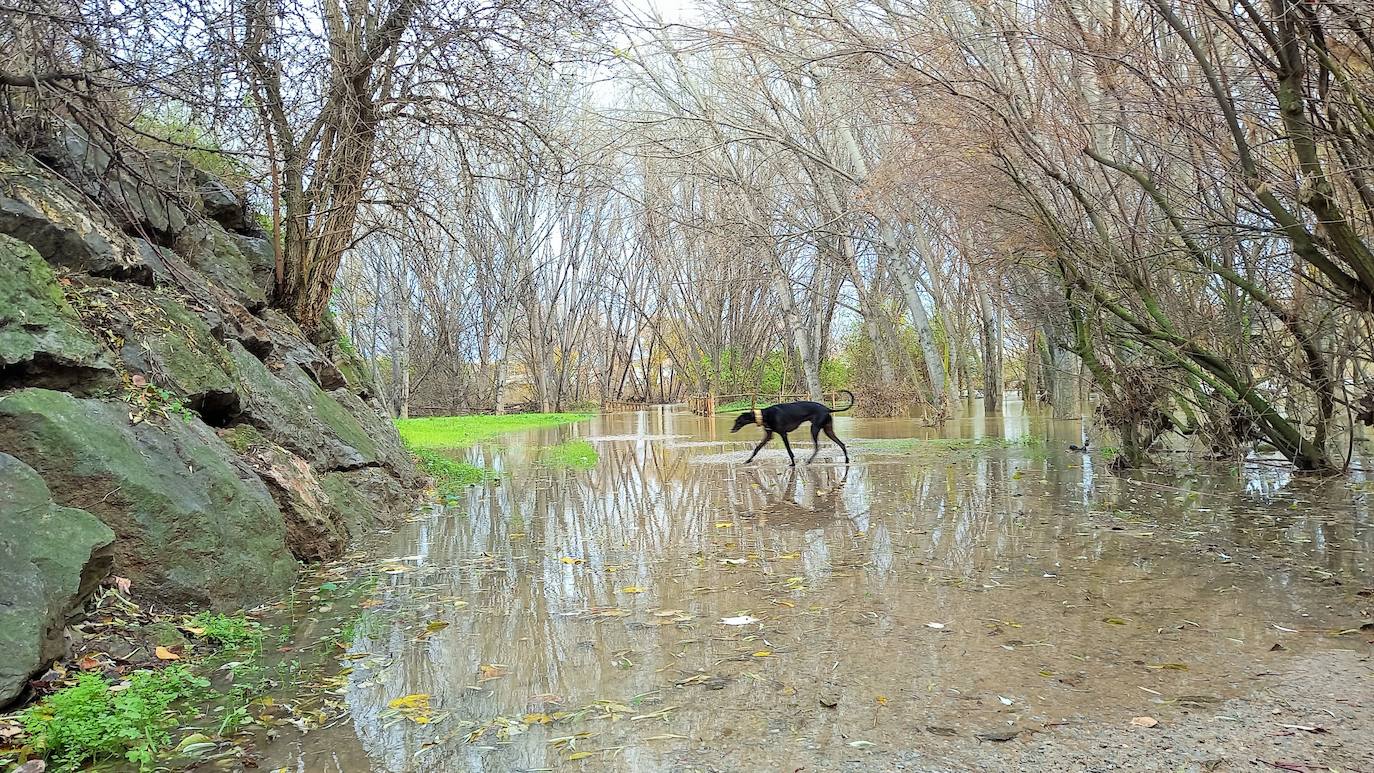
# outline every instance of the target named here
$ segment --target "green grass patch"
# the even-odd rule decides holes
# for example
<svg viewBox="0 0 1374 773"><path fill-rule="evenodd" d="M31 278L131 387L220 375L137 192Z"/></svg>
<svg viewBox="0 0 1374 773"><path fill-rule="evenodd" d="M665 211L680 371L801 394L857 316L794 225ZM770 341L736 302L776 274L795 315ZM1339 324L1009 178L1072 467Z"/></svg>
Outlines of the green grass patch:
<svg viewBox="0 0 1374 773"><path fill-rule="evenodd" d="M82 673L74 685L52 694L22 713L21 720L35 750L52 761L55 771L77 770L86 763L122 759L136 764L141 771L151 769L158 751L170 745L170 730L181 723L183 715L173 704L187 703L206 694L211 683L180 666L171 666L160 670L135 672L123 683L114 686L100 674Z"/></svg>
<svg viewBox="0 0 1374 773"><path fill-rule="evenodd" d="M589 418L590 414L570 413L529 413L523 414L458 416L454 417L431 417L399 420L395 422L402 439L412 450L464 448L504 433L568 424Z"/></svg>
<svg viewBox="0 0 1374 773"><path fill-rule="evenodd" d="M262 633L260 624L241 615L229 615L204 611L186 619L183 628L194 635L218 648L249 648L256 649L261 647Z"/></svg>
<svg viewBox="0 0 1374 773"><path fill-rule="evenodd" d="M466 462L455 460L434 451L418 449L411 449L425 473L435 481L435 488L443 497L455 497L467 488L481 483L493 473L483 468Z"/></svg>
<svg viewBox="0 0 1374 773"><path fill-rule="evenodd" d="M549 466L576 468L574 469L590 469L595 467L599 459L597 452L590 442L583 440L571 440L541 449L541 461Z"/></svg>

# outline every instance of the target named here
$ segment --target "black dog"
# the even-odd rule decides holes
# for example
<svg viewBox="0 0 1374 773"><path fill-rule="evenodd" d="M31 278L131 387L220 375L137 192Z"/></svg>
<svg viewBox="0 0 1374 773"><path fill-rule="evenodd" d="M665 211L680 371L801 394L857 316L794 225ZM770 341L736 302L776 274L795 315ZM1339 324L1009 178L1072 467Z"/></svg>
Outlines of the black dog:
<svg viewBox="0 0 1374 773"><path fill-rule="evenodd" d="M854 406L854 395L844 389L851 402L843 408L833 409L819 402L803 401L777 404L761 410L755 409L741 413L736 419L731 432L736 432L749 424L760 424L765 431L765 436L745 463L750 463L764 446L771 440L775 432L780 435L794 467L795 459L789 442L788 433L795 430L804 422L811 421L811 433L815 447L808 463L819 453L819 436L822 431L843 450L846 465L850 463L846 446L835 434L832 414L848 410Z"/></svg>

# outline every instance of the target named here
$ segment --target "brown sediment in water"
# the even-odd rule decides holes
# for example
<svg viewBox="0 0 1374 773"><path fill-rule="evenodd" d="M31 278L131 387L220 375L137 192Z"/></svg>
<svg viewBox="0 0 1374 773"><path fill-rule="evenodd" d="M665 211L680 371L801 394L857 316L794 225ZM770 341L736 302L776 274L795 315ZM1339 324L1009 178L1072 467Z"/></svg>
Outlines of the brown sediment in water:
<svg viewBox="0 0 1374 773"><path fill-rule="evenodd" d="M780 444L749 468L740 464L758 438L729 435L728 420L656 413L602 417L584 425L530 433L493 450L509 478L474 490L464 502L407 523L371 554L394 557L350 651L344 692L352 720L267 746L263 766L311 770L839 770L1196 769L1215 757L1239 765L1299 753L1310 765L1355 765L1374 749L1367 617L1374 533L1359 485L1294 479L1271 467L1240 478L1220 470L1115 476L1095 457L1061 450L1079 439L1079 422L981 418L952 427L963 438L1040 436L1042 445L920 447L904 452L870 441L935 436L915 422L840 420L854 464L836 464L837 449L825 442L817 464L789 468ZM523 462L531 450L571 435L598 438L599 465L588 471L552 470ZM1300 685L1351 693L1322 715ZM418 712L390 702L411 695L428 695ZM811 454L810 437L793 444L800 460ZM1159 721L1151 730L1130 724L1144 715Z"/></svg>

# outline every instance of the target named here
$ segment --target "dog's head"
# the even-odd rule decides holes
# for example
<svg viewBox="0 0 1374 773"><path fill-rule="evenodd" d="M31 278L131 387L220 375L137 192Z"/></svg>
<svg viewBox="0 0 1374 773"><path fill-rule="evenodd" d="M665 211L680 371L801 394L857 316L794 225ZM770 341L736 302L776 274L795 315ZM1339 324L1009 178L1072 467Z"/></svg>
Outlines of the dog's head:
<svg viewBox="0 0 1374 773"><path fill-rule="evenodd" d="M736 432L746 426L756 423L754 411L746 411L739 414L735 420L731 432Z"/></svg>

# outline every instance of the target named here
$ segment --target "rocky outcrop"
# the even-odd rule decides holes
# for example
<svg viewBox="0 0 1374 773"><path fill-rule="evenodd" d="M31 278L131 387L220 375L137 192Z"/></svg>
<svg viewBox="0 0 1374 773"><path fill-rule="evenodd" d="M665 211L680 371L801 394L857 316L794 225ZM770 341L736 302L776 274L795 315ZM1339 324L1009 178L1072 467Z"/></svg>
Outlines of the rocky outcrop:
<svg viewBox="0 0 1374 773"><path fill-rule="evenodd" d="M0 693L0 706L20 695L34 667L62 655L64 647L63 631L69 612L94 589L111 565L110 546L115 537L112 530L88 512L55 504L43 479L34 470L8 454L0 453L0 590Z"/></svg>
<svg viewBox="0 0 1374 773"><path fill-rule="evenodd" d="M54 655L66 615L95 581L112 571L131 580L135 592L165 604L222 607L253 606L288 587L300 563L337 558L348 542L414 506L419 478L391 423L369 403L374 390L365 380L367 371L344 346L313 344L290 319L268 307L276 255L240 194L174 155L153 152L119 159L74 129L63 129L27 156L0 142L0 453L0 501L7 517L22 488L23 512L49 513L40 530L0 521L0 617L0 665L0 705L7 699L5 679L21 681ZM80 526L88 537L69 536Z"/></svg>
<svg viewBox="0 0 1374 773"><path fill-rule="evenodd" d="M256 603L290 586L297 568L287 548L284 518L267 489L252 468L204 423L179 418L130 424L129 406L121 401L84 399L53 390L27 389L0 396L0 446L32 466L47 483L57 503L87 511L111 527L118 537L112 550L119 574L132 579L145 594L171 604L233 608Z"/></svg>
<svg viewBox="0 0 1374 773"><path fill-rule="evenodd" d="M107 350L86 331L66 300L51 269L30 245L6 236L0 236L0 387L10 384L63 387L89 392L110 387L118 380Z"/></svg>

